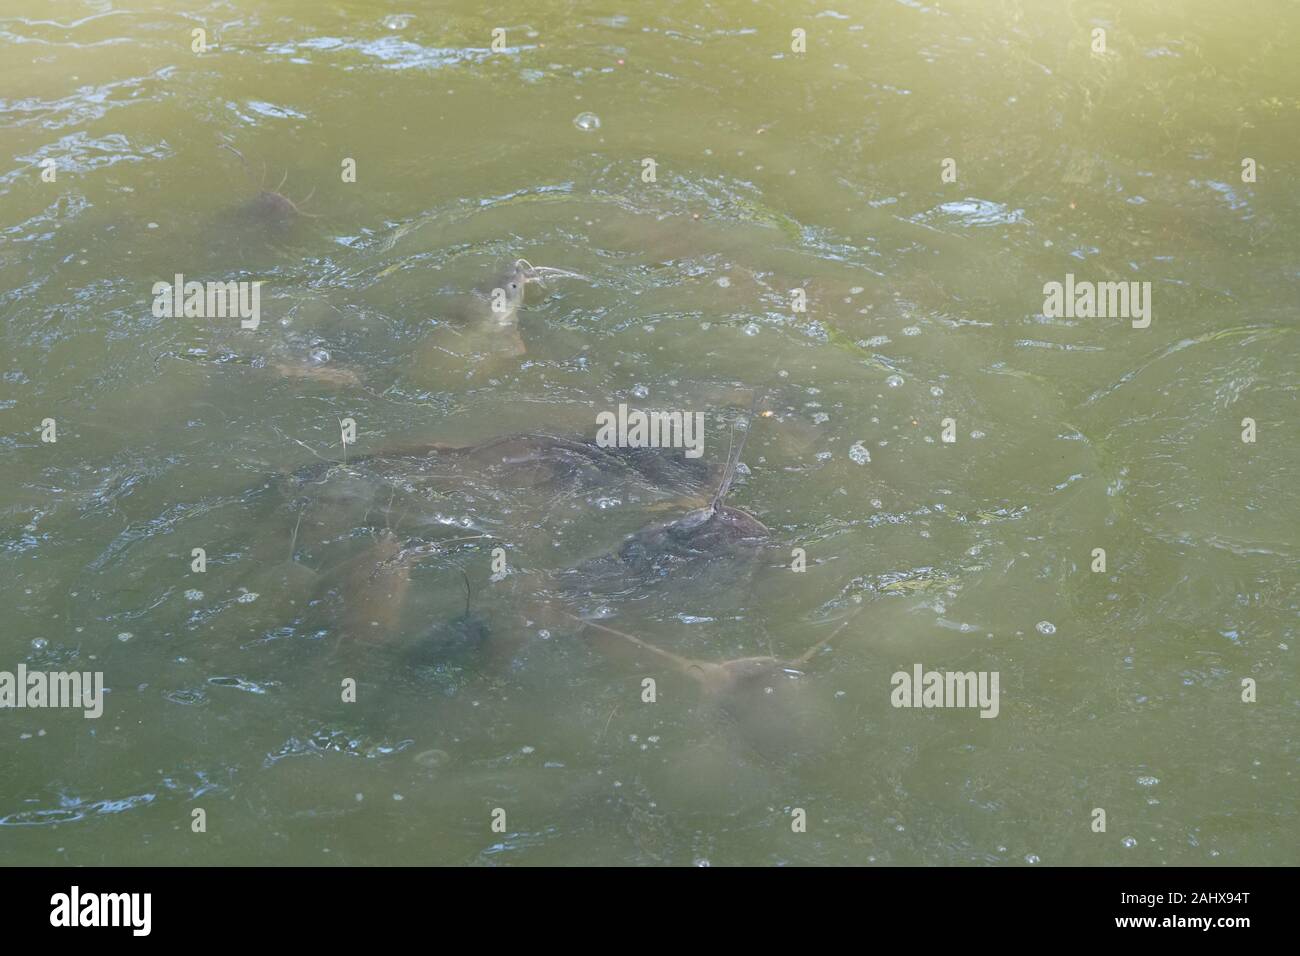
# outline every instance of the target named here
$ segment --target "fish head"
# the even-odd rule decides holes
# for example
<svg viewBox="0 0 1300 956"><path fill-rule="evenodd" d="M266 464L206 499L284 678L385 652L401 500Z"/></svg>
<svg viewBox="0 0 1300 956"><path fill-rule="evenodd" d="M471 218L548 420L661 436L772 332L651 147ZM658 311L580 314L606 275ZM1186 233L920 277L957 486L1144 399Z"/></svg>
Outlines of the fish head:
<svg viewBox="0 0 1300 956"><path fill-rule="evenodd" d="M699 559L729 556L738 557L758 552L767 542L771 532L754 517L739 509L723 506L696 509L673 521L650 526L631 536L625 541L618 554L619 562L638 570L651 570L660 576L682 563L693 563Z"/></svg>
<svg viewBox="0 0 1300 956"><path fill-rule="evenodd" d="M508 299L522 304L528 283L540 281L533 267L525 259L517 259L506 275L504 288Z"/></svg>
<svg viewBox="0 0 1300 956"><path fill-rule="evenodd" d="M528 277L517 269L512 271L505 277L502 287L504 294L504 305L503 314L512 315L524 304Z"/></svg>
<svg viewBox="0 0 1300 956"><path fill-rule="evenodd" d="M737 539L750 539L759 540L767 538L771 532L763 523L753 516L740 509L722 505L714 508L715 515L714 520L722 523L728 534Z"/></svg>
<svg viewBox="0 0 1300 956"><path fill-rule="evenodd" d="M749 692L756 686L783 678L797 678L803 676L801 671L771 656L757 656L712 663L693 661L685 668L688 674L698 681L708 694L718 696L740 692Z"/></svg>
<svg viewBox="0 0 1300 956"><path fill-rule="evenodd" d="M663 527L667 538L680 549L703 553L720 553L764 541L770 534L769 529L754 517L739 509L723 505L698 509Z"/></svg>
<svg viewBox="0 0 1300 956"><path fill-rule="evenodd" d="M500 325L510 325L514 323L517 311L524 303L528 283L537 281L533 268L526 260L520 259L496 277L489 292L493 316Z"/></svg>
<svg viewBox="0 0 1300 956"><path fill-rule="evenodd" d="M406 650L406 661L415 666L440 666L465 654L471 654L482 649L492 637L492 627L484 616L474 611L468 611L449 620L438 622L430 628L411 646Z"/></svg>

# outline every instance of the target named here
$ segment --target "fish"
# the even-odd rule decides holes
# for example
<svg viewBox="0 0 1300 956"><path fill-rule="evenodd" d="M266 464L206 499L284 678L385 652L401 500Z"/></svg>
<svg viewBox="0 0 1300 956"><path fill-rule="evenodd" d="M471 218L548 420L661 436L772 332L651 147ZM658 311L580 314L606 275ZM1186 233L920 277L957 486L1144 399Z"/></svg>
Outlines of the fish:
<svg viewBox="0 0 1300 956"><path fill-rule="evenodd" d="M414 571L427 564L444 565L461 554L480 553L504 543L513 550L596 508L590 498L619 494L656 499L695 500L713 477L707 464L671 454L669 450L603 448L592 441L541 434L517 434L459 447L426 442L396 446L341 462L321 461L269 479L254 501L265 501L264 521L277 514L293 522L288 551L290 563L316 571L316 606L327 610L330 629L348 641L384 643L415 630L404 619ZM489 626L467 606L464 615L425 630L416 640L423 645L423 663L453 648L474 646L486 637Z"/></svg>
<svg viewBox="0 0 1300 956"><path fill-rule="evenodd" d="M724 503L740 466L740 459L751 425L747 425L739 443L733 443L719 485L708 503L671 520L652 523L627 536L618 548L570 568L559 574L559 589L571 595L618 593L628 596L641 589L690 580L708 568L708 585L713 589L745 583L756 569L763 553L773 545L771 530L751 513Z"/></svg>
<svg viewBox="0 0 1300 956"><path fill-rule="evenodd" d="M523 307L529 285L542 285L549 277L587 279L584 275L559 268L535 266L520 257L470 294L452 303L441 316L437 328L416 348L407 373L417 379L439 378L444 381L447 375L472 376L476 371L496 369L502 360L526 355L527 348L519 332L519 310Z"/></svg>
<svg viewBox="0 0 1300 956"><path fill-rule="evenodd" d="M302 199L296 202L280 191L287 180L288 174L287 169L275 189L264 188L266 171L264 167L262 176L258 183L258 191L254 197L242 204L238 211L240 217L250 222L269 228L284 227L303 218L318 218L317 214L306 212L302 207L314 196L314 188ZM253 178L252 169L241 152L231 145L224 143L220 146L237 156L246 172Z"/></svg>
<svg viewBox="0 0 1300 956"><path fill-rule="evenodd" d="M543 433L517 433L466 446L421 442L390 446L376 453L357 456L344 463L325 461L304 466L285 478L285 492L293 496L305 493L335 503L359 496L369 508L379 507L384 495L399 489L408 495L426 491L440 499L445 507L455 495L463 495L468 503L481 503L480 520L510 492L539 492L554 496L548 500L530 496L532 503L554 505L560 500L600 490L612 492L633 486L655 498L663 493L696 497L712 475L708 465L661 448L605 448L591 440Z"/></svg>
<svg viewBox="0 0 1300 956"><path fill-rule="evenodd" d="M485 615L473 609L473 593L469 578L462 567L460 572L464 582L466 594L465 609L463 613L444 621L438 621L413 643L405 652L405 662L411 666L439 666L462 653L475 652L486 646L492 635L491 624Z"/></svg>
<svg viewBox="0 0 1300 956"><path fill-rule="evenodd" d="M666 666L675 674L690 679L705 704L733 723L743 741L759 753L787 760L797 752L806 752L824 738L829 715L806 691L809 665L835 641L864 608L860 607L841 620L828 634L795 658L784 658L773 655L758 655L713 661L679 655L640 638L597 621L566 613L572 621L602 638L600 651L625 658L631 656L641 667Z"/></svg>
<svg viewBox="0 0 1300 956"><path fill-rule="evenodd" d="M417 551L405 546L397 534L389 528L377 534L374 545L350 562L342 590L345 612L342 636L366 640L385 640L398 629L410 581L411 570L419 555Z"/></svg>
<svg viewBox="0 0 1300 956"><path fill-rule="evenodd" d="M241 329L232 322L195 326L191 332L192 340L155 356L155 367L164 359L174 359L204 367L232 367L262 374L273 373L282 379L309 384L313 383L332 388L370 392L355 361L337 360L325 335L326 326L337 337L337 324L346 316L324 296L300 291L268 300L258 329ZM305 307L305 316L297 315Z"/></svg>
<svg viewBox="0 0 1300 956"><path fill-rule="evenodd" d="M329 367L308 361L300 363L275 362L270 365L282 378L308 381L336 387L352 387L361 385L361 378L354 369L343 367Z"/></svg>

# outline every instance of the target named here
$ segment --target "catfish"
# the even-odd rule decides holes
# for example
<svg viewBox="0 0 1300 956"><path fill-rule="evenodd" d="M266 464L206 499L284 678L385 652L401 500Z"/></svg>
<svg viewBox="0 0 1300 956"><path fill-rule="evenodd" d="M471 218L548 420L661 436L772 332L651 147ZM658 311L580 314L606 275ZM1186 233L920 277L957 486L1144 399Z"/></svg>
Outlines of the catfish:
<svg viewBox="0 0 1300 956"><path fill-rule="evenodd" d="M725 503L740 465L740 459L750 429L748 425L738 444L734 443L717 490L706 505L692 509L674 520L653 523L628 536L617 549L564 571L558 576L561 591L572 596L611 594L634 596L643 589L672 584L679 586L698 577L712 590L746 583L757 568L764 553L773 547L771 530L754 515Z"/></svg>
<svg viewBox="0 0 1300 956"><path fill-rule="evenodd" d="M411 374L418 378L472 377L476 371L497 369L502 360L526 355L527 348L519 332L519 311L524 305L528 288L532 285L543 285L547 277L588 278L580 274L557 268L535 266L520 257L469 295L455 301L439 317L437 327L416 349L411 365Z"/></svg>

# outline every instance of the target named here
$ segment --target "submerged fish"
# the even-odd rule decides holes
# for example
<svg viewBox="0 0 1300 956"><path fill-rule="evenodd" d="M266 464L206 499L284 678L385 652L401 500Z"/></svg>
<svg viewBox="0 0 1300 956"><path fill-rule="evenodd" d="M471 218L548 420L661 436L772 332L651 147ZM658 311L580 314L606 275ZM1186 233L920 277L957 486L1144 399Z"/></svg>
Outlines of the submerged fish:
<svg viewBox="0 0 1300 956"><path fill-rule="evenodd" d="M633 635L571 614L567 616L600 637L602 651L621 657L631 656L642 667L666 666L679 675L689 678L698 688L704 700L736 724L746 742L760 751L788 758L791 754L809 747L810 743L824 736L827 717L804 692L807 665L826 649L861 612L854 611L800 656L786 659L774 655L752 656L715 661L686 657L666 650Z"/></svg>
<svg viewBox="0 0 1300 956"><path fill-rule="evenodd" d="M405 650L403 656L404 663L411 667L443 667L450 663L457 663L486 651L495 652L500 642L494 640L493 625L487 616L473 608L473 594L467 574L461 569L466 591L465 609L463 613L437 621L430 627L423 630Z"/></svg>
<svg viewBox="0 0 1300 956"><path fill-rule="evenodd" d="M242 153L234 147L224 143L220 146L238 157L244 169L258 184L258 191L254 197L243 204L238 211L239 217L249 222L266 227L283 227L293 223L304 217L316 218L315 214L309 213L302 208L314 195L314 188L302 199L296 202L280 191L284 186L289 174L286 170L275 189L266 188L266 171L264 167L260 181L253 177L252 170Z"/></svg>
<svg viewBox="0 0 1300 956"><path fill-rule="evenodd" d="M709 466L662 449L603 448L590 441L537 434L507 436L465 447L425 444L397 448L340 463L322 462L270 482L278 509L294 519L289 551L292 562L320 569L320 585L343 633L375 639L401 630L413 571L427 561L445 565L449 556L503 542L516 546L596 507L595 501L614 494L647 499L696 498L711 476ZM483 634L484 622L467 610L464 616L444 627L425 630L426 644L471 643Z"/></svg>
<svg viewBox="0 0 1300 956"><path fill-rule="evenodd" d="M410 581L411 569L419 558L419 553L403 546L401 539L391 530L386 529L377 536L374 544L349 563L341 590L345 609L344 626L346 634L368 640L381 640L398 628Z"/></svg>
<svg viewBox="0 0 1300 956"><path fill-rule="evenodd" d="M362 372L355 359L335 355L334 343L343 341L351 330L344 328L348 317L326 294L300 289L262 300L257 328L243 328L236 318L194 325L189 332L192 338L175 349L161 354L155 359L172 358L202 366L250 370L274 373L282 378L343 388L363 387Z"/></svg>
<svg viewBox="0 0 1300 956"><path fill-rule="evenodd" d="M340 364L330 364L331 358L328 350L321 348L314 348L307 352L271 358L266 364L283 378L301 380L339 387L360 387L362 383L361 376L356 369Z"/></svg>
<svg viewBox="0 0 1300 956"><path fill-rule="evenodd" d="M525 433L500 437L465 447L426 442L394 447L342 463L324 462L302 468L288 478L288 490L295 495L306 493L318 500L328 499L333 506L352 499L386 519L403 516L420 525L421 515L404 513L423 502L436 503L439 523L445 524L448 507L459 501L470 507L456 508L476 525L507 523L496 519L504 504L513 514L530 506L545 506L548 513L555 504L592 492L638 492L651 498L698 495L712 474L708 465L662 449L602 447L590 440L537 433ZM553 497L511 497L514 492L541 492Z"/></svg>
<svg viewBox="0 0 1300 956"><path fill-rule="evenodd" d="M718 487L710 502L671 521L654 523L628 536L617 550L585 562L560 574L561 588L571 594L634 590L670 580L678 584L693 577L708 567L710 587L742 583L751 576L763 551L771 545L771 531L749 512L724 504L735 477L749 428L732 450Z"/></svg>

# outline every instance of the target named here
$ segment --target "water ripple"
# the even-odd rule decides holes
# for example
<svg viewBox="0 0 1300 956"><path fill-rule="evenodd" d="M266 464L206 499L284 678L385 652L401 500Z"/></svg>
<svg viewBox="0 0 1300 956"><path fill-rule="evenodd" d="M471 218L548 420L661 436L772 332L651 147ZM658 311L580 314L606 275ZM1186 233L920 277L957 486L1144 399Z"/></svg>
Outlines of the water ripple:
<svg viewBox="0 0 1300 956"><path fill-rule="evenodd" d="M116 800L108 799L87 804L77 799L61 799L63 806L53 809L25 810L0 818L0 826L36 826L53 825L81 820L87 817L120 813L151 804L155 799L155 795L150 793L131 796Z"/></svg>

